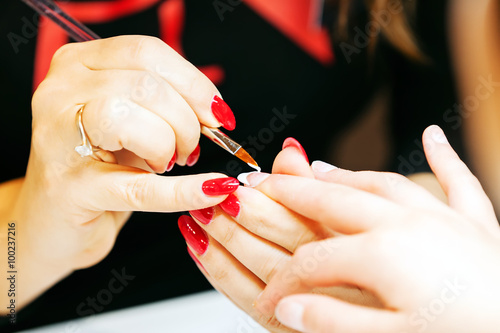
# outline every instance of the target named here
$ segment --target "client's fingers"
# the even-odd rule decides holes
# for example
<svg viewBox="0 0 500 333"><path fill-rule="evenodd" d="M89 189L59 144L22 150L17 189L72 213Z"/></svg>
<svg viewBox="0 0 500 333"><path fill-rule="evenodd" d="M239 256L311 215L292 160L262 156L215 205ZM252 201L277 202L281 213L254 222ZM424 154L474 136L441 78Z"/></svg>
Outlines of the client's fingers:
<svg viewBox="0 0 500 333"><path fill-rule="evenodd" d="M404 319L403 315L393 312L377 309L367 308L362 306L350 304L327 296L307 294L289 296L281 300L276 309L276 316L281 323L293 329L303 332L311 333L332 332L355 333L377 333L396 332L402 328L404 324Z"/></svg>
<svg viewBox="0 0 500 333"><path fill-rule="evenodd" d="M273 200L298 213L310 219L324 224L337 232L347 234L361 232L392 221L403 220L408 217L403 207L378 196L346 186L332 183L327 183L319 180L285 175L268 175L260 173L256 173L248 176L247 180L250 184Z"/></svg>
<svg viewBox="0 0 500 333"><path fill-rule="evenodd" d="M449 144L444 133L439 127L434 125L429 127L424 131L423 138L423 142L426 155L430 165L438 180L448 197L450 207L485 225L490 230L498 231L498 225L494 211L491 203L478 180L461 160Z"/></svg>
<svg viewBox="0 0 500 333"><path fill-rule="evenodd" d="M332 236L333 232L329 229L286 208L272 200L264 194L254 189L247 187L240 187L235 193L219 205L227 214L233 217L236 222L255 235L265 239L282 247L293 253L298 246L313 241L324 239ZM229 204L238 209L230 209Z"/></svg>
<svg viewBox="0 0 500 333"><path fill-rule="evenodd" d="M291 261L272 278L256 303L256 308L264 314L272 312L281 298L295 293L308 292L314 288L321 287L344 286L342 285L359 286L367 290L386 273L372 269L376 257L367 251L366 238L360 235L355 236L343 236L305 245L298 249ZM382 284L378 283L376 287L381 288ZM368 267L367 263L373 264Z"/></svg>
<svg viewBox="0 0 500 333"><path fill-rule="evenodd" d="M442 209L445 205L439 201L430 193L420 186L401 175L393 173L387 173L368 171L361 171L355 172L337 168L326 172L323 170L328 170L327 166L324 162L316 161L311 165L316 179L352 187L381 196L397 203L421 209Z"/></svg>

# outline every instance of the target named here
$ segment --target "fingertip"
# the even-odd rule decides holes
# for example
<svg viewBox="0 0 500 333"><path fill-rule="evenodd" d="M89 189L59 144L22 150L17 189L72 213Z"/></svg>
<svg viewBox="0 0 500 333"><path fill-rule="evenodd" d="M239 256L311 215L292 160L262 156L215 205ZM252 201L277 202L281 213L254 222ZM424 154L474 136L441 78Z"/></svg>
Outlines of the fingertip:
<svg viewBox="0 0 500 333"><path fill-rule="evenodd" d="M430 125L430 126L426 128L423 135L424 141L430 140L436 143L445 144L449 144L449 143L445 134L443 130L437 125Z"/></svg>
<svg viewBox="0 0 500 333"><path fill-rule="evenodd" d="M278 320L283 324L288 327L301 332L305 331L304 323L303 319L305 310L305 305L293 297L284 297L278 304L275 310L275 315Z"/></svg>

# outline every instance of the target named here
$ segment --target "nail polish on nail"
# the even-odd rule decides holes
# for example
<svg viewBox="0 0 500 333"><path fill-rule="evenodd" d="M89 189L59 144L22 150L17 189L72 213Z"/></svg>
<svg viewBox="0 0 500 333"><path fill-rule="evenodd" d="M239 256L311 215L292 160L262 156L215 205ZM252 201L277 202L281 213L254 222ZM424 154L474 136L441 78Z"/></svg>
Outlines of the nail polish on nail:
<svg viewBox="0 0 500 333"><path fill-rule="evenodd" d="M236 123L235 117L232 111L225 101L216 94L213 98L211 105L211 110L215 117L221 124L224 128L231 131L235 129Z"/></svg>
<svg viewBox="0 0 500 333"><path fill-rule="evenodd" d="M229 215L235 218L238 216L241 208L241 204L236 195L232 194L230 194L223 202L219 204L219 207L225 212Z"/></svg>
<svg viewBox="0 0 500 333"><path fill-rule="evenodd" d="M208 208L190 211L189 213L195 218L202 223L206 225L210 224L210 223L213 219L215 212L215 211L214 207L208 207Z"/></svg>
<svg viewBox="0 0 500 333"><path fill-rule="evenodd" d="M202 264L196 256L191 250L188 246L187 248L187 251L190 256L195 263L199 265L202 269L206 271L203 265Z"/></svg>
<svg viewBox="0 0 500 333"><path fill-rule="evenodd" d="M205 253L208 247L208 237L205 231L189 216L183 214L178 220L178 226L182 234L189 246L195 250L200 256Z"/></svg>
<svg viewBox="0 0 500 333"><path fill-rule="evenodd" d="M190 154L186 162L187 166L191 167L195 164L196 164L200 156L200 148L199 144L198 144L194 151Z"/></svg>
<svg viewBox="0 0 500 333"><path fill-rule="evenodd" d="M309 163L309 160L307 155L303 147L302 146L296 139L290 137L284 140L282 148L283 150L290 147L294 147L300 151L303 155L307 162Z"/></svg>
<svg viewBox="0 0 500 333"><path fill-rule="evenodd" d="M333 170L338 169L338 167L332 165L322 161L317 160L319 161L313 161L311 165L313 171L320 173L326 173Z"/></svg>
<svg viewBox="0 0 500 333"><path fill-rule="evenodd" d="M305 308L301 303L290 301L285 298L281 301L278 304L275 311L276 318L282 323L287 326L293 329L301 332L305 331L303 320L304 312Z"/></svg>
<svg viewBox="0 0 500 333"><path fill-rule="evenodd" d="M220 178L216 179L208 180L203 183L202 188L203 192L207 195L214 196L229 194L237 190L239 183L237 179L230 177Z"/></svg>
<svg viewBox="0 0 500 333"><path fill-rule="evenodd" d="M167 170L166 171L168 172L172 170L175 164L176 160L176 152L174 152L173 156L167 167Z"/></svg>
<svg viewBox="0 0 500 333"><path fill-rule="evenodd" d="M270 174L258 172L251 172L247 173L243 173L239 175L238 176L238 180L242 183L250 187L255 187L257 186L270 176Z"/></svg>

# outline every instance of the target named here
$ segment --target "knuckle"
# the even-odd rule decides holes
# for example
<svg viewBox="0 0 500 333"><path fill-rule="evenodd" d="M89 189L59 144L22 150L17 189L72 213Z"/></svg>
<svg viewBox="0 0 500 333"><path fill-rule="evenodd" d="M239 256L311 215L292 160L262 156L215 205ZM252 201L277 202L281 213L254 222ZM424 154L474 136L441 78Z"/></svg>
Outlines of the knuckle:
<svg viewBox="0 0 500 333"><path fill-rule="evenodd" d="M164 47L165 43L158 38L149 36L141 36L133 39L133 42L130 43L130 52L132 59L141 63L147 63L151 59L152 55L157 54L158 50Z"/></svg>
<svg viewBox="0 0 500 333"><path fill-rule="evenodd" d="M223 236L221 238L221 244L222 244L226 247L232 243L235 238L237 230L237 226L235 223L231 223L228 227L224 232Z"/></svg>
<svg viewBox="0 0 500 333"><path fill-rule="evenodd" d="M151 196L151 187L148 181L148 174L140 174L135 176L125 184L125 185L122 189L121 197L132 207L138 208L142 206L145 201Z"/></svg>
<svg viewBox="0 0 500 333"><path fill-rule="evenodd" d="M72 43L68 43L60 47L54 54L52 60L53 63L60 61L68 57L71 57L73 53L76 46Z"/></svg>

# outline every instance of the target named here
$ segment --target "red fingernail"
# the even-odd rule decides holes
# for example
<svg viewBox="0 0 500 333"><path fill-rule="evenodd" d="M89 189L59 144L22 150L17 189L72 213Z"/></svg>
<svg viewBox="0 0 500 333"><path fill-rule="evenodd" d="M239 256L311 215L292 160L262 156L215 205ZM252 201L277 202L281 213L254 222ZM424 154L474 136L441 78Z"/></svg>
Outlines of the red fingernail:
<svg viewBox="0 0 500 333"><path fill-rule="evenodd" d="M194 210L189 212L192 216L202 223L206 225L210 224L214 216L215 211L214 207L209 207L207 208L198 210Z"/></svg>
<svg viewBox="0 0 500 333"><path fill-rule="evenodd" d="M233 217L237 217L240 211L241 207L241 205L238 199L234 194L230 194L223 202L219 204L219 207L225 212L229 215Z"/></svg>
<svg viewBox="0 0 500 333"><path fill-rule="evenodd" d="M289 147L294 147L298 149L303 155L308 163L309 163L309 160L307 155L303 147L302 146L296 139L290 137L284 140L282 149L285 149Z"/></svg>
<svg viewBox="0 0 500 333"><path fill-rule="evenodd" d="M202 186L203 192L207 195L213 196L229 194L237 190L239 183L237 179L230 177L221 178L209 180L204 182Z"/></svg>
<svg viewBox="0 0 500 333"><path fill-rule="evenodd" d="M173 156L167 167L167 170L166 171L168 172L172 170L175 164L176 160L176 153L174 152Z"/></svg>
<svg viewBox="0 0 500 333"><path fill-rule="evenodd" d="M197 147L195 149L189 156L186 163L189 167L193 166L198 160L200 156L200 147L198 144Z"/></svg>
<svg viewBox="0 0 500 333"><path fill-rule="evenodd" d="M228 105L219 96L215 95L212 101L211 108L212 112L217 120L221 123L224 128L231 131L235 129L236 123L235 117L232 111Z"/></svg>
<svg viewBox="0 0 500 333"><path fill-rule="evenodd" d="M196 264L197 263L202 269L203 267L203 270L205 270L204 266L201 263L194 253L193 253L189 247L187 247L187 251L190 256Z"/></svg>
<svg viewBox="0 0 500 333"><path fill-rule="evenodd" d="M208 237L205 231L189 216L183 214L178 220L178 225L180 230L188 245L196 251L200 255L204 254L208 247Z"/></svg>

